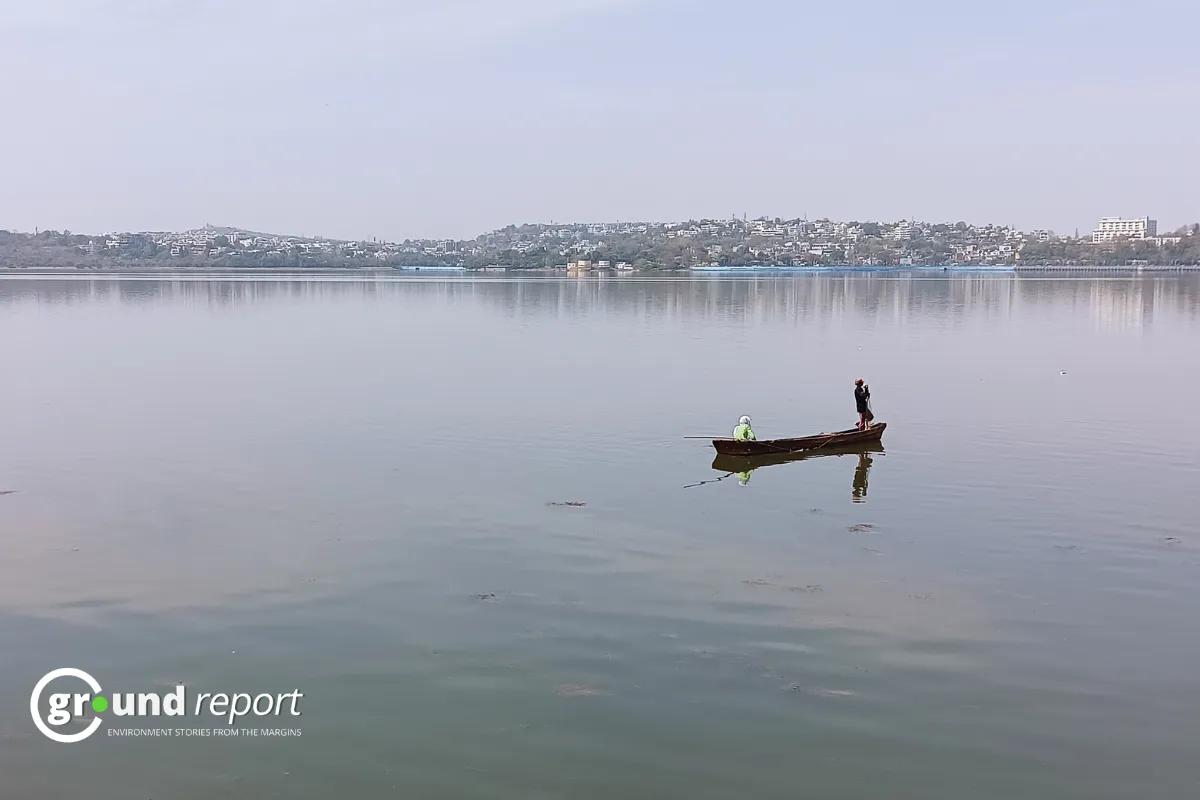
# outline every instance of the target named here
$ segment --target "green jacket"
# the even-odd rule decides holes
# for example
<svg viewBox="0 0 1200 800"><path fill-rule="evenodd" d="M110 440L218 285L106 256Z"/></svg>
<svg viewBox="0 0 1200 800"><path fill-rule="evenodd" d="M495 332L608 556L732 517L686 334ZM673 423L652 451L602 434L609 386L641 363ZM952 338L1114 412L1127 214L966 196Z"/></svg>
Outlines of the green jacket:
<svg viewBox="0 0 1200 800"><path fill-rule="evenodd" d="M756 437L750 425L740 424L734 429L734 439L741 441L751 440L752 441L756 440Z"/></svg>

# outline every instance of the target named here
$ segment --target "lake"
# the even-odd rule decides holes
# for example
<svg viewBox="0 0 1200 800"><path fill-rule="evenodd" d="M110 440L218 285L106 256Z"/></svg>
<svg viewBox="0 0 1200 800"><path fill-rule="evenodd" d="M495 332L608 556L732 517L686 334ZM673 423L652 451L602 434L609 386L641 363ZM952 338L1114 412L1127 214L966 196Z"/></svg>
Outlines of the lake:
<svg viewBox="0 0 1200 800"><path fill-rule="evenodd" d="M916 800L1200 797L1200 424L1189 405L1200 389L1200 276L1106 277L804 275L750 278L56 279L0 279L0 339L5 373L1 438L0 555L0 795L15 800L272 798L910 798ZM91 739L66 745L44 738L30 718L30 694L41 676L63 666L85 670L109 692L303 693L299 715L242 719L236 728L269 729L261 736L116 735L119 729L229 728L223 720L120 717L109 711ZM853 379L870 383L877 420L889 423L881 452L823 456L734 475L714 468L709 436L727 436L746 413L760 438L814 434L854 425ZM68 677L57 692L85 691Z"/></svg>

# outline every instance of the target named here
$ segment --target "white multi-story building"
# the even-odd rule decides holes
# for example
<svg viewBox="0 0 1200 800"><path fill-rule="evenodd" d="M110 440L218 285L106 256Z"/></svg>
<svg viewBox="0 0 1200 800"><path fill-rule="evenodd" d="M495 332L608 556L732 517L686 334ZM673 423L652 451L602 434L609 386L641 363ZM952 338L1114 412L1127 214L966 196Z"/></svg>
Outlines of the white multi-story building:
<svg viewBox="0 0 1200 800"><path fill-rule="evenodd" d="M1093 243L1109 242L1119 238L1140 239L1154 238L1157 234L1157 221L1146 217L1135 219L1125 219L1117 217L1109 217L1101 219L1097 228L1093 233L1092 237Z"/></svg>

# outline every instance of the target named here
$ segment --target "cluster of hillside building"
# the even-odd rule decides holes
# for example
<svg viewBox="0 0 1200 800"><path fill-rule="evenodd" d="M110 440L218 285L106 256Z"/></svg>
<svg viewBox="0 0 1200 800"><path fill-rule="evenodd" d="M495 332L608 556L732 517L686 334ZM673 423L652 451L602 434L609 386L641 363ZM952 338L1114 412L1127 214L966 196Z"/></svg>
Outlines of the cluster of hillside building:
<svg viewBox="0 0 1200 800"><path fill-rule="evenodd" d="M1019 262L1023 248L1055 241L1106 246L1121 242L1139 242L1158 247L1180 243L1181 236L1159 236L1154 218L1103 218L1089 237L1060 237L1048 230L1022 231L1008 226L928 223L906 220L888 223L736 218L668 223L631 222L510 226L471 240L350 241L253 233L235 229L207 227L190 231L74 237L77 249L93 256L199 260L216 258L228 263L264 263L286 258L299 263L421 264L483 268L556 268L574 271L606 270L631 271L636 268L751 263L795 264L834 263L866 265L920 263L936 257L938 263L986 264Z"/></svg>

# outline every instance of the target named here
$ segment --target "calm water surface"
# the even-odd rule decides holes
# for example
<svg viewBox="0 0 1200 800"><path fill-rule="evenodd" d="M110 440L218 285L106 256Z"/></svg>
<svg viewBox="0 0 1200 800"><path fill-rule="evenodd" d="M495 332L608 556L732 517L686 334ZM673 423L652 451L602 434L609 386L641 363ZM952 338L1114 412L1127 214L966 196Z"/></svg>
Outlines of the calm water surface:
<svg viewBox="0 0 1200 800"><path fill-rule="evenodd" d="M0 530L0 797L17 799L462 798L1179 798L1200 795L1200 424L1191 406L1200 393L1200 280L1186 277L1100 279L817 277L754 280L97 281L0 280L0 346L5 375L0 434ZM304 691L298 738L116 739L106 729L150 724L107 716L98 734L74 746L48 742L29 719L29 692L42 674L64 665L88 670L110 691ZM760 437L812 434L853 424L852 379L868 378L878 419L889 422L883 454L818 457L724 479L701 435L725 435L749 413Z"/></svg>

